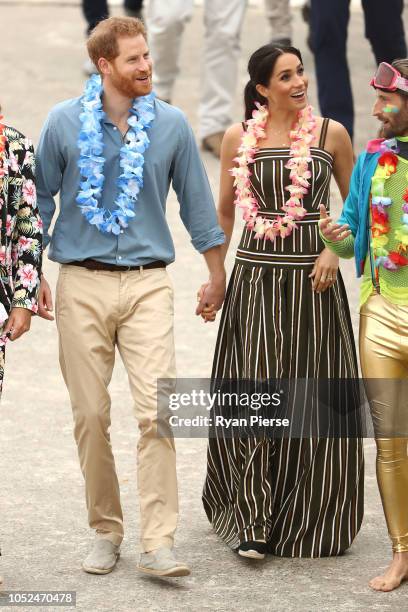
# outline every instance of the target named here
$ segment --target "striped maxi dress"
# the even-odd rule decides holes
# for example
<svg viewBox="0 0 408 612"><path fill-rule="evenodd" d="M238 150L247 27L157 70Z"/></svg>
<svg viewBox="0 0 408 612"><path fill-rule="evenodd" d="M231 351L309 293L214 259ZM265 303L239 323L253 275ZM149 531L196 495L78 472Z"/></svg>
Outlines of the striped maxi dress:
<svg viewBox="0 0 408 612"><path fill-rule="evenodd" d="M340 272L335 284L323 293L313 293L309 276L316 258L324 247L318 232L319 204L329 205L333 158L324 148L328 122L325 118L318 147L312 147L311 186L304 202L307 214L290 237L273 242L255 239L252 231L244 229L224 304L215 352L212 376L213 380L227 379L304 378L346 378L358 376L357 359L347 298ZM237 548L241 542L253 540L267 541L269 553L286 557L318 557L342 554L352 543L361 526L363 511L364 458L361 438L289 438L283 439L227 438L220 432L209 439L207 474L203 492L203 503L208 518L217 534L232 548ZM287 197L285 186L290 184L289 171L284 167L289 158L289 149L267 148L258 150L252 170L252 188L265 218L279 212Z"/></svg>

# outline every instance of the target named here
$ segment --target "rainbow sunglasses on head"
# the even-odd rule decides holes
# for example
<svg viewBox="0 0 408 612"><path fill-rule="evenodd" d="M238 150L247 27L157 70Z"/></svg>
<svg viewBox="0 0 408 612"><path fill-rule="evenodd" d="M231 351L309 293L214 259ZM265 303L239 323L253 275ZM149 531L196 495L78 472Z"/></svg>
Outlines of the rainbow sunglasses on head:
<svg viewBox="0 0 408 612"><path fill-rule="evenodd" d="M393 92L398 89L408 93L408 79L403 78L398 70L386 62L381 62L378 67L377 71L370 83L371 86L384 90Z"/></svg>

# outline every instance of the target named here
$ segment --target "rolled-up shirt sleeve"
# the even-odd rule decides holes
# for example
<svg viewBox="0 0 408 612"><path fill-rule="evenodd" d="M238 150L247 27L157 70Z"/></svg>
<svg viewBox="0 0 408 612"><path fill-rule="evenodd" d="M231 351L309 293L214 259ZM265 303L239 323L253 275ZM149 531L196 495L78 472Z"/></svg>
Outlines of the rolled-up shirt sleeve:
<svg viewBox="0 0 408 612"><path fill-rule="evenodd" d="M49 230L56 208L54 197L60 190L64 167L64 160L59 146L57 133L54 123L54 118L51 112L44 126L41 133L36 155L37 197L38 205L43 223L43 232L44 230L43 242L44 248L47 247L51 239L49 234Z"/></svg>
<svg viewBox="0 0 408 612"><path fill-rule="evenodd" d="M180 205L180 216L185 227L190 235L192 244L198 252L202 253L213 247L223 244L225 240L224 233L218 224L214 202L209 183L192 130L185 118L181 114L180 119L178 145L172 166L172 183Z"/></svg>

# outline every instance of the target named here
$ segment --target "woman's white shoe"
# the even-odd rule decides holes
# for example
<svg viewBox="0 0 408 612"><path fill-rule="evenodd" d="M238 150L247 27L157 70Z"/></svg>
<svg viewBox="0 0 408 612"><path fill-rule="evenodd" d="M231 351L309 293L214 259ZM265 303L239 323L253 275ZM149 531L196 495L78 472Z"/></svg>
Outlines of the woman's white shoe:
<svg viewBox="0 0 408 612"><path fill-rule="evenodd" d="M238 553L239 555L244 557L247 558L253 559L257 559L261 560L265 558L265 554L264 553L260 553L255 550L251 549L247 550L240 550L239 548Z"/></svg>

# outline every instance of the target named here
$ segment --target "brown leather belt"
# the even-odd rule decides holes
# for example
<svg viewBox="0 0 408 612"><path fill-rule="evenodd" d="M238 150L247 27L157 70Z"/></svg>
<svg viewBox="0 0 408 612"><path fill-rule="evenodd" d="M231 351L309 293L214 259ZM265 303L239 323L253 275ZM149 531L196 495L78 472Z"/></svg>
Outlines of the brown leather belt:
<svg viewBox="0 0 408 612"><path fill-rule="evenodd" d="M149 263L142 266L120 266L106 263L91 259L87 259L82 261L76 261L68 262L67 266L68 265L73 265L77 266L84 267L90 270L109 271L118 271L118 272L139 270L143 269L165 268L167 264L162 261L154 261Z"/></svg>

